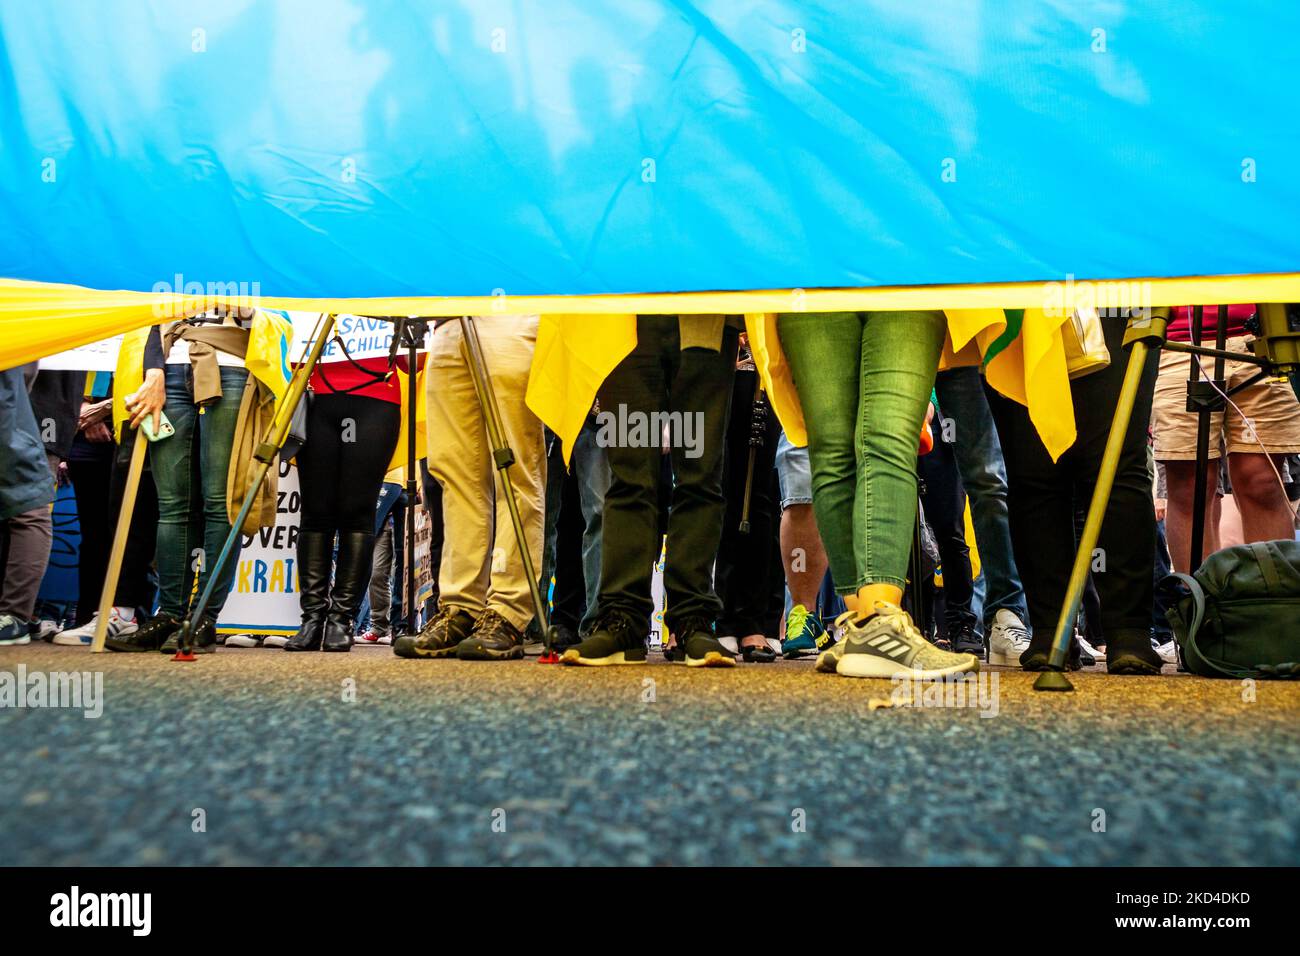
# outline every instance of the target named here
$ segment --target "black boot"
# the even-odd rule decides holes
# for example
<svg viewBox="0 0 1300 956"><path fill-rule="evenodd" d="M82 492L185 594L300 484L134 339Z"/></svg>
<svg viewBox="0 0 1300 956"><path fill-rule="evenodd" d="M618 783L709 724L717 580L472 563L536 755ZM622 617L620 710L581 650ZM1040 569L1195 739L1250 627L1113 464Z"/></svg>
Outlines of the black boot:
<svg viewBox="0 0 1300 956"><path fill-rule="evenodd" d="M298 538L297 551L301 617L300 629L284 646L285 651L312 651L320 649L326 619L330 606L330 586L333 557L334 532L300 531Z"/></svg>
<svg viewBox="0 0 1300 956"><path fill-rule="evenodd" d="M1155 675L1161 673L1163 661L1152 645L1149 629L1139 629L1127 630L1116 629L1113 634L1107 633L1106 652L1108 673L1113 674L1142 675Z"/></svg>
<svg viewBox="0 0 1300 956"><path fill-rule="evenodd" d="M325 624L322 651L349 652L354 642L353 634L356 616L364 594L369 585L374 539L373 532L340 532L338 557L330 609Z"/></svg>

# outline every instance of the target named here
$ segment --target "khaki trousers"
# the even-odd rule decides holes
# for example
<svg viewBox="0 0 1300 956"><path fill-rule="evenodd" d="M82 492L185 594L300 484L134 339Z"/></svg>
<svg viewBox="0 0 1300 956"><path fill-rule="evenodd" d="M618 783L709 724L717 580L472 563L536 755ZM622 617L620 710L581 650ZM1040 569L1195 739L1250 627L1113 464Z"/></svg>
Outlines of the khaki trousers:
<svg viewBox="0 0 1300 956"><path fill-rule="evenodd" d="M458 319L442 323L432 334L427 373L428 470L443 488L444 545L439 577L440 605L464 610L477 617L486 609L493 610L522 631L534 617L530 590L475 389ZM541 571L546 471L543 426L524 401L537 334L538 316L502 316L474 317L499 409L503 430L516 460L510 471L535 573Z"/></svg>

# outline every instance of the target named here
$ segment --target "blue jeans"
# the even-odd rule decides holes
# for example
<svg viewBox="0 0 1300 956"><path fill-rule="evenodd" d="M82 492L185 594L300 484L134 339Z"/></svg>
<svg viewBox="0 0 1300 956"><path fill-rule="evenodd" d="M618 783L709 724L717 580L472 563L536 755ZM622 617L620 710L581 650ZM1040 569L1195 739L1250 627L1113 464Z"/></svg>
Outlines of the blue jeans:
<svg viewBox="0 0 1300 956"><path fill-rule="evenodd" d="M983 377L976 367L961 367L939 373L936 379L936 391L941 418L934 427L941 428L951 421L953 444L963 485L970 502L972 521L978 545L984 580L983 618L987 628L999 609L1007 609L1028 625L1026 600L1013 553L1008 521L1007 479L1002 450L984 389Z"/></svg>
<svg viewBox="0 0 1300 956"><path fill-rule="evenodd" d="M150 463L158 495L157 563L159 576L159 612L179 618L186 613L196 573L199 595L207 587L210 572L231 530L227 505L227 478L238 415L248 373L243 367L220 367L222 398L201 409L194 404L191 365L170 364L165 367L165 413L175 430L175 435L149 444ZM215 620L223 607L235 575L240 547L238 540L217 580L206 615Z"/></svg>

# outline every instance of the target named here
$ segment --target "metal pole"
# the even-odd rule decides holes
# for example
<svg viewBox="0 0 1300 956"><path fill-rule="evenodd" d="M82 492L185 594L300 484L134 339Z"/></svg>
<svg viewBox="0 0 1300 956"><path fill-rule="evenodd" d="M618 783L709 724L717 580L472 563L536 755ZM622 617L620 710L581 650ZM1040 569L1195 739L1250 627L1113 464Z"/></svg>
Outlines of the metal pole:
<svg viewBox="0 0 1300 956"><path fill-rule="evenodd" d="M545 651L543 662L554 662L555 635L548 622L548 617L515 496L509 466L515 462L514 452L507 443L499 415L499 410L473 317L461 315L460 324L474 386L484 418L495 465L500 476L505 497L538 621L542 632Z"/></svg>
<svg viewBox="0 0 1300 956"><path fill-rule="evenodd" d="M133 445L117 523L111 548L106 576L100 598L94 636L91 647L93 653L104 652L108 624L114 602L142 473L147 451L148 443L138 428L131 432L127 421L124 425L124 432L131 434Z"/></svg>
<svg viewBox="0 0 1300 956"><path fill-rule="evenodd" d="M292 375L285 398L276 410L262 442L254 453L254 459L259 463L238 515L209 574L208 582L189 618L183 623L178 638L178 650L173 660L193 661L192 645L193 635L212 597L216 582L242 533L241 529L265 478L286 440L293 416L333 329L334 315L330 314L325 316L321 330L312 344L305 363L299 366Z"/></svg>
<svg viewBox="0 0 1300 956"><path fill-rule="evenodd" d="M1162 313L1143 320L1130 319L1126 342L1132 341L1128 363L1075 559L1053 642L1048 670L1042 672L1034 683L1035 690L1071 691L1073 687L1065 673L1066 660L1093 553L1098 539L1149 351L1164 339L1167 317Z"/></svg>

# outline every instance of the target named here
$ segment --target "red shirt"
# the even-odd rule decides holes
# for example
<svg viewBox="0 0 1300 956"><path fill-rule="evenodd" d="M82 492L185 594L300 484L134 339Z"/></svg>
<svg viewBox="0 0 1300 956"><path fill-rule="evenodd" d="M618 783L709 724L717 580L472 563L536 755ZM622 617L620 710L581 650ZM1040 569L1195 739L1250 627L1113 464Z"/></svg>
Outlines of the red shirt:
<svg viewBox="0 0 1300 956"><path fill-rule="evenodd" d="M1173 308L1167 330L1167 338L1172 341L1191 342L1192 306L1182 306ZM1227 316L1225 324L1228 338L1238 337L1245 334L1244 322L1255 314L1258 307L1254 304L1227 305ZM1201 340L1203 345L1213 346L1216 336L1218 305L1207 305L1203 307Z"/></svg>
<svg viewBox="0 0 1300 956"><path fill-rule="evenodd" d="M380 374L388 373L388 360L386 356L359 360L354 364L349 361L343 361L318 364L310 379L310 387L317 394L340 392L401 404L401 388L396 370L383 381L361 369Z"/></svg>

